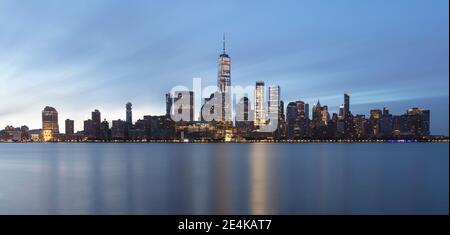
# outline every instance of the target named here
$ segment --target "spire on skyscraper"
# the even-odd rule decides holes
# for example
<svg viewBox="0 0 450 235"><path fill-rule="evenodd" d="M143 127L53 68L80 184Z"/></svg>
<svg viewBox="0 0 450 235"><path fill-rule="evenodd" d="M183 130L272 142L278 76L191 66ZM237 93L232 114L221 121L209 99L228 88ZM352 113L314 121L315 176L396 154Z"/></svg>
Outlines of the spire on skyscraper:
<svg viewBox="0 0 450 235"><path fill-rule="evenodd" d="M225 54L225 33L223 33L223 54Z"/></svg>

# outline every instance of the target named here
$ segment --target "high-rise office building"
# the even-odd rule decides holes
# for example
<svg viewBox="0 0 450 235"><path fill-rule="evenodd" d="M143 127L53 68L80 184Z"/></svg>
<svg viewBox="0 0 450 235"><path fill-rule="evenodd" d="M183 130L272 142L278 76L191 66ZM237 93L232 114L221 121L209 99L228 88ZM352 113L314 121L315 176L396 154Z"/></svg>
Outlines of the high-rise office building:
<svg viewBox="0 0 450 235"><path fill-rule="evenodd" d="M268 115L270 119L275 118L280 118L278 117L279 113L280 99L280 86L269 86L268 89L269 96L268 107Z"/></svg>
<svg viewBox="0 0 450 235"><path fill-rule="evenodd" d="M250 121L250 116L249 114L251 113L249 101L248 97L242 97L239 101L238 106L236 110L236 122L243 121Z"/></svg>
<svg viewBox="0 0 450 235"><path fill-rule="evenodd" d="M409 133L417 137L422 137L426 136L430 134L430 111L428 110L423 109L415 107L411 108L406 111L407 119L407 129Z"/></svg>
<svg viewBox="0 0 450 235"><path fill-rule="evenodd" d="M192 91L176 91L174 97L174 115L173 115L175 119L174 121L185 121L191 122L189 121L194 121L194 92Z"/></svg>
<svg viewBox="0 0 450 235"><path fill-rule="evenodd" d="M297 125L299 129L296 133L301 136L306 136L309 130L309 104L304 102L305 101L296 101L297 111L298 115L297 120Z"/></svg>
<svg viewBox="0 0 450 235"><path fill-rule="evenodd" d="M166 109L166 116L170 117L170 116L172 112L173 99L170 93L166 93L165 97Z"/></svg>
<svg viewBox="0 0 450 235"><path fill-rule="evenodd" d="M306 103L305 101L304 108L305 106L304 111L305 115L305 119L309 120L310 118L310 117L309 113L310 115L309 110L309 103Z"/></svg>
<svg viewBox="0 0 450 235"><path fill-rule="evenodd" d="M346 94L345 92L344 97L344 105L343 116L346 117L349 115L350 111L350 97L347 92Z"/></svg>
<svg viewBox="0 0 450 235"><path fill-rule="evenodd" d="M354 124L355 136L358 138L364 137L366 133L366 128L365 130L366 124L366 122L365 115L356 115L353 122Z"/></svg>
<svg viewBox="0 0 450 235"><path fill-rule="evenodd" d="M132 125L132 103L130 102L129 101L126 105L126 122L129 124L127 125Z"/></svg>
<svg viewBox="0 0 450 235"><path fill-rule="evenodd" d="M277 134L276 138L282 138L286 137L286 120L284 108L284 103L281 99L279 103L278 118L278 129L276 134Z"/></svg>
<svg viewBox="0 0 450 235"><path fill-rule="evenodd" d="M330 116L328 110L328 106L326 105L324 105L321 109L322 122L326 124L329 122L330 118Z"/></svg>
<svg viewBox="0 0 450 235"><path fill-rule="evenodd" d="M56 134L59 134L58 113L55 108L48 106L46 106L42 112L42 132L43 140L46 141L54 140Z"/></svg>
<svg viewBox="0 0 450 235"><path fill-rule="evenodd" d="M380 122L380 130L381 134L385 137L388 137L392 135L393 133L393 120L392 116L389 112L389 109L385 107L384 106Z"/></svg>
<svg viewBox="0 0 450 235"><path fill-rule="evenodd" d="M101 114L99 110L96 109L92 112L91 117L92 121L89 123L87 124L92 126L89 127L91 133L87 133L90 137L95 139L99 139L100 135L101 123Z"/></svg>
<svg viewBox="0 0 450 235"><path fill-rule="evenodd" d="M228 122L232 122L231 105L231 94L230 90L231 82L231 61L230 56L226 53L225 48L225 34L223 37L223 49L222 54L219 55L218 62L218 80L217 87L218 85L218 90L222 95L222 100L221 104L222 108L221 116L222 121Z"/></svg>
<svg viewBox="0 0 450 235"><path fill-rule="evenodd" d="M254 124L257 129L258 129L266 124L265 111L265 103L264 99L265 95L265 89L264 82L262 81L257 81L256 84L254 98L255 96L255 103L254 108L255 106L254 116L255 114L254 120Z"/></svg>
<svg viewBox="0 0 450 235"><path fill-rule="evenodd" d="M200 113L200 121L204 122L209 121L221 121L222 119L222 113L221 105L221 101L222 93L221 93L217 91L210 95L210 97L204 99L204 102L201 108ZM241 110L237 110L237 112L239 111Z"/></svg>
<svg viewBox="0 0 450 235"><path fill-rule="evenodd" d="M340 105L339 108L338 118L340 119L344 119L345 112L345 108L344 105Z"/></svg>
<svg viewBox="0 0 450 235"><path fill-rule="evenodd" d="M324 125L323 119L322 108L321 104L319 99L316 104L313 107L312 113L313 117L312 118L312 122L314 127L319 127Z"/></svg>
<svg viewBox="0 0 450 235"><path fill-rule="evenodd" d="M237 105L236 112L236 117L235 124L237 131L238 135L245 135L250 133L253 129L253 115L250 105L251 107L250 102L248 97L242 97L239 101Z"/></svg>
<svg viewBox="0 0 450 235"><path fill-rule="evenodd" d="M91 117L94 124L100 124L101 122L101 114L99 110L95 109L91 114Z"/></svg>
<svg viewBox="0 0 450 235"><path fill-rule="evenodd" d="M66 119L65 122L65 134L74 134L74 120Z"/></svg>
<svg viewBox="0 0 450 235"><path fill-rule="evenodd" d="M299 113L298 102L291 102L287 105L286 110L286 132L287 138L291 139L299 136L300 134L299 118L300 114Z"/></svg>
<svg viewBox="0 0 450 235"><path fill-rule="evenodd" d="M374 109L370 110L370 117L369 122L370 120L370 129L369 134L372 135L377 136L381 134L380 121L382 115L382 111L379 109Z"/></svg>

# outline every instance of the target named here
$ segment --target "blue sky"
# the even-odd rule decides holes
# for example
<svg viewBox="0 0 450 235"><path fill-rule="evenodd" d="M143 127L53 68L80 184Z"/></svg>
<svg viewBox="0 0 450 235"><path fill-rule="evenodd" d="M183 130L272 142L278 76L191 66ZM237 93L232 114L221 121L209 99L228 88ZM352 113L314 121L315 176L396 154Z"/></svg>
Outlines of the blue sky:
<svg viewBox="0 0 450 235"><path fill-rule="evenodd" d="M351 94L351 112L367 114L370 108L389 107L394 114L403 113L408 107L419 106L431 110L432 132L436 134L448 134L449 80L449 17L447 0L417 1L410 0L382 1L341 0L297 1L208 1L204 0L176 1L115 1L89 0L67 1L33 0L21 1L0 0L0 126L25 124L33 128L40 128L40 112L47 104L59 110L61 130L65 118L75 119L77 129L82 129L82 120L89 118L92 109L99 109L107 120L125 118L125 102L133 102L135 120L145 114L164 114L164 93L177 85L192 86L192 77L201 77L204 85L216 85L217 56L220 52L223 31L227 36L227 51L232 59L232 85L250 86L257 80L264 80L267 85L280 84L282 99L286 104L290 101L304 100L312 104L320 97L321 104L327 104L332 112L336 112L346 90Z"/></svg>

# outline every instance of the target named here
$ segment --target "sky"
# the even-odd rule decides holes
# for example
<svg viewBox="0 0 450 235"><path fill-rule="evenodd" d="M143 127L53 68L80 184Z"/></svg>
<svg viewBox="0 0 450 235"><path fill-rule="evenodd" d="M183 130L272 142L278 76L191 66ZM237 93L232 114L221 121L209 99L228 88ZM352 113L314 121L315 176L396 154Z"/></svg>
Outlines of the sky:
<svg viewBox="0 0 450 235"><path fill-rule="evenodd" d="M370 109L388 107L393 114L403 114L406 109L417 106L431 111L431 134L449 134L449 2L445 0L340 0L283 1L247 0L208 1L204 0L131 1L79 0L56 1L46 0L0 0L0 128L9 125L17 126L26 125L32 128L41 128L41 111L46 105L55 107L59 113L60 131L64 130L65 118L74 119L77 131L83 128L82 121L88 119L94 109L99 109L106 120L125 119L125 104L129 101L133 103L134 120L145 115L159 115L165 112L164 94L180 84L192 88L192 78L201 77L203 86L217 85L217 59L222 49L222 34L226 34L227 53L231 56L231 85L253 86L256 80L263 80L268 85L281 85L281 99L286 103L301 100L314 104L319 98L322 105L328 105L330 112L337 112L339 105L343 103L343 93L348 92L351 97L351 111L355 114L368 114Z"/></svg>

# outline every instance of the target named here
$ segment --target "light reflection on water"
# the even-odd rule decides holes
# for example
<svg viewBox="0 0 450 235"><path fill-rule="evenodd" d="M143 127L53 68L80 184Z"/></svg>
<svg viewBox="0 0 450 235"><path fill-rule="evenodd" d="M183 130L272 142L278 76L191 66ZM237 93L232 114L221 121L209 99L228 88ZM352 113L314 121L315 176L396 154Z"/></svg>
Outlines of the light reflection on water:
<svg viewBox="0 0 450 235"><path fill-rule="evenodd" d="M309 144L0 144L0 214L218 214L448 214L448 143L418 144L330 144L313 143Z"/></svg>

